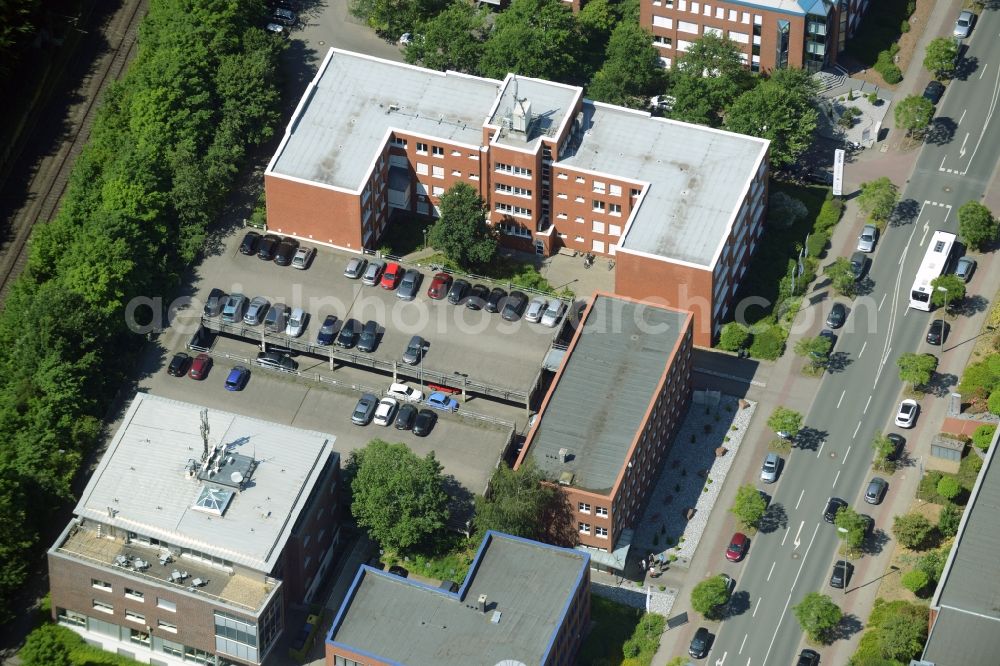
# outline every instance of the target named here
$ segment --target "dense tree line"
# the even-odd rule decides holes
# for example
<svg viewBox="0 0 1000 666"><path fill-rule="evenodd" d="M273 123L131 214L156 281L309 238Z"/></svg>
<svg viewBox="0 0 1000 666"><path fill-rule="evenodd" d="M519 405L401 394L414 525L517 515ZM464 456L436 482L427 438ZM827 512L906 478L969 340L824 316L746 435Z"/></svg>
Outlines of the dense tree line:
<svg viewBox="0 0 1000 666"><path fill-rule="evenodd" d="M0 3L0 81L6 84L16 70L17 63L23 59L32 41L36 38L43 13L40 0L6 0Z"/></svg>
<svg viewBox="0 0 1000 666"><path fill-rule="evenodd" d="M177 287L183 267L195 257L205 237L207 223L218 214L249 147L270 138L279 116L278 58L284 43L261 30L267 12L262 0L152 0L140 30L140 49L125 78L109 88L93 127L90 141L76 162L59 215L34 231L28 265L9 293L0 321L0 513L5 517L0 532L0 608L9 613L8 601L41 551L40 533L60 508L73 500L71 485L85 457L95 445L109 401L129 371L143 337L129 330L124 312L131 298L167 296Z"/></svg>

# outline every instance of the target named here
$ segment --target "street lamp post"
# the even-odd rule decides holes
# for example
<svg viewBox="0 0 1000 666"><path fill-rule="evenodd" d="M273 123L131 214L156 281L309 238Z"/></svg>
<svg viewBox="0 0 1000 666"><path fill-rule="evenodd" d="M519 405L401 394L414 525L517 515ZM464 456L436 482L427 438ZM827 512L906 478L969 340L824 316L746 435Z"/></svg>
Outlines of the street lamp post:
<svg viewBox="0 0 1000 666"><path fill-rule="evenodd" d="M423 232L423 249L427 249L427 237L428 231L427 227L424 227Z"/></svg>
<svg viewBox="0 0 1000 666"><path fill-rule="evenodd" d="M944 318L947 311L948 306L949 302L949 297L950 293L948 289L942 286L937 286L935 291L944 292L945 294L945 302L943 310L940 318L941 324L941 344L944 345L944 332L945 322Z"/></svg>

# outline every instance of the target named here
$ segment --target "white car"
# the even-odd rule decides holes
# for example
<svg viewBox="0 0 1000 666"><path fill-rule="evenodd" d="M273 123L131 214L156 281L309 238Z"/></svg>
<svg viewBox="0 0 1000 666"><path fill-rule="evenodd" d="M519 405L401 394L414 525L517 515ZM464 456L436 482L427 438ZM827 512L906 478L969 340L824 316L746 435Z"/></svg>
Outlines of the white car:
<svg viewBox="0 0 1000 666"><path fill-rule="evenodd" d="M530 302L525 313L524 318L528 321L534 323L538 323L541 319L548 305L547 299L540 297L535 297Z"/></svg>
<svg viewBox="0 0 1000 666"><path fill-rule="evenodd" d="M919 409L918 403L912 399L903 399L900 404L895 419L895 425L902 428L912 428L915 424Z"/></svg>
<svg viewBox="0 0 1000 666"><path fill-rule="evenodd" d="M408 45L413 42L413 37L411 33L407 32L408 33L403 33L400 37L398 41L398 46L404 46Z"/></svg>
<svg viewBox="0 0 1000 666"><path fill-rule="evenodd" d="M541 323L546 326L551 327L555 327L562 317L566 309L566 304L562 301L558 299L549 300L546 308L541 317Z"/></svg>
<svg viewBox="0 0 1000 666"><path fill-rule="evenodd" d="M292 311L286 326L285 333L291 337L299 337L303 332L305 325L306 314L302 308L294 308Z"/></svg>
<svg viewBox="0 0 1000 666"><path fill-rule="evenodd" d="M374 422L376 425L387 426L393 422L398 406L397 400L387 397L380 400L377 406L374 417Z"/></svg>
<svg viewBox="0 0 1000 666"><path fill-rule="evenodd" d="M392 383L387 392L388 396L395 399L403 402L418 403L423 400L423 393L402 383Z"/></svg>

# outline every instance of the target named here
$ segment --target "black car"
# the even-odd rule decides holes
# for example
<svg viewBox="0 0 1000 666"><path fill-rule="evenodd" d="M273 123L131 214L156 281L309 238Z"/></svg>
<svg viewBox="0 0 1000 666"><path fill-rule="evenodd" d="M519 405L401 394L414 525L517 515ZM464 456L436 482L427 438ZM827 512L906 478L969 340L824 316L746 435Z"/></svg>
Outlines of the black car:
<svg viewBox="0 0 1000 666"><path fill-rule="evenodd" d="M186 375L191 362L191 357L185 353L181 352L174 355L168 367L168 374L177 377L182 377Z"/></svg>
<svg viewBox="0 0 1000 666"><path fill-rule="evenodd" d="M853 276L856 281L861 280L865 272L867 266L868 260L865 253L859 251L854 253L853 253L850 259L850 268Z"/></svg>
<svg viewBox="0 0 1000 666"><path fill-rule="evenodd" d="M477 284L471 288L466 304L466 308L473 310L481 310L486 305L486 300L489 296L489 290L485 285Z"/></svg>
<svg viewBox="0 0 1000 666"><path fill-rule="evenodd" d="M833 524L835 520L837 513L848 506L846 501L837 497L830 497L824 510L823 517L826 522Z"/></svg>
<svg viewBox="0 0 1000 666"><path fill-rule="evenodd" d="M408 577L408 570L401 566L397 565L389 566L388 573L404 578Z"/></svg>
<svg viewBox="0 0 1000 666"><path fill-rule="evenodd" d="M933 80L928 83L923 92L923 97L935 105L938 103L945 91L945 86L941 83L935 80Z"/></svg>
<svg viewBox="0 0 1000 666"><path fill-rule="evenodd" d="M942 345L946 339L950 328L948 323L941 319L936 319L931 323L926 336L927 343L937 346Z"/></svg>
<svg viewBox="0 0 1000 666"><path fill-rule="evenodd" d="M324 320L317 334L316 340L316 344L322 346L327 346L333 343L337 331L336 327L337 321L337 317L333 315L327 315Z"/></svg>
<svg viewBox="0 0 1000 666"><path fill-rule="evenodd" d="M820 332L818 337L828 340L830 343L829 351L825 354L819 354L814 351L809 352L809 356L816 361L822 361L828 358L830 354L832 354L837 339L835 334L830 329L824 328Z"/></svg>
<svg viewBox="0 0 1000 666"><path fill-rule="evenodd" d="M379 328L377 323L372 320L368 320L365 324L361 332L357 345L358 350L364 352L369 353L374 351L378 342L378 334Z"/></svg>
<svg viewBox="0 0 1000 666"><path fill-rule="evenodd" d="M414 421L417 415L418 411L417 407L411 404L404 404L400 406L396 416L394 427L399 430L410 430L413 426Z"/></svg>
<svg viewBox="0 0 1000 666"><path fill-rule="evenodd" d="M294 238L284 237L276 246L274 254L274 264L281 266L286 266L290 265L292 259L300 244Z"/></svg>
<svg viewBox="0 0 1000 666"><path fill-rule="evenodd" d="M515 290L510 293L503 307L501 315L504 320L509 321L516 321L522 316L528 301L527 295L520 291Z"/></svg>
<svg viewBox="0 0 1000 666"><path fill-rule="evenodd" d="M239 249L240 253L246 255L252 255L256 254L261 237L260 233L253 231L248 231L244 236Z"/></svg>
<svg viewBox="0 0 1000 666"><path fill-rule="evenodd" d="M711 639L711 635L708 629L700 626L697 630L689 646L689 655L694 658L699 659L707 655L709 648Z"/></svg>
<svg viewBox="0 0 1000 666"><path fill-rule="evenodd" d="M831 309L826 320L826 326L832 329L840 328L846 322L847 311L845 306L841 303L835 303Z"/></svg>
<svg viewBox="0 0 1000 666"><path fill-rule="evenodd" d="M348 349L352 348L357 344L361 327L360 322L353 318L346 321L343 325L339 335L336 340L336 345L343 348Z"/></svg>
<svg viewBox="0 0 1000 666"><path fill-rule="evenodd" d="M885 436L893 443L893 448L886 458L889 461L895 461L899 459L905 446L905 438L897 433L890 433Z"/></svg>
<svg viewBox="0 0 1000 666"><path fill-rule="evenodd" d="M859 514L859 517L865 525L864 534L866 538L872 536L874 529L875 523L874 519L870 516L866 514Z"/></svg>
<svg viewBox="0 0 1000 666"><path fill-rule="evenodd" d="M202 314L206 317L217 317L221 312L228 296L225 292L218 288L213 288L210 293L208 298L205 303Z"/></svg>
<svg viewBox="0 0 1000 666"><path fill-rule="evenodd" d="M848 560L838 560L834 565L831 573L830 582L831 587L838 589L844 589L849 582L854 567Z"/></svg>
<svg viewBox="0 0 1000 666"><path fill-rule="evenodd" d="M496 313L500 311L501 302L507 297L507 292L503 289L498 287L491 290L487 299L486 298L485 311L492 313Z"/></svg>
<svg viewBox="0 0 1000 666"><path fill-rule="evenodd" d="M418 412L413 424L412 431L414 435L422 437L428 435L435 425L437 418L437 413L430 409L423 409Z"/></svg>
<svg viewBox="0 0 1000 666"><path fill-rule="evenodd" d="M268 261L273 260L277 244L281 241L280 237L272 234L266 234L259 241L257 252L257 256L262 260Z"/></svg>
<svg viewBox="0 0 1000 666"><path fill-rule="evenodd" d="M471 287L470 283L463 279L458 279L453 282L446 299L453 304L460 304L465 298Z"/></svg>
<svg viewBox="0 0 1000 666"><path fill-rule="evenodd" d="M798 657L795 666L818 666L819 662L819 655L816 651L809 649L803 649Z"/></svg>

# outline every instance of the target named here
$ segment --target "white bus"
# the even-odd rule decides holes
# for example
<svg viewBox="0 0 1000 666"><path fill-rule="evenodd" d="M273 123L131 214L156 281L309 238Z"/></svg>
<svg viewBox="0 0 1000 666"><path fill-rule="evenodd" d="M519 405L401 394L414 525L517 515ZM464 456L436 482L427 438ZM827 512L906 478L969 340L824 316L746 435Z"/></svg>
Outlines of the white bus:
<svg viewBox="0 0 1000 666"><path fill-rule="evenodd" d="M932 236L924 257L918 270L910 294L909 307L925 311L930 311L933 288L931 282L946 272L950 264L952 251L956 238L955 234L938 230Z"/></svg>

